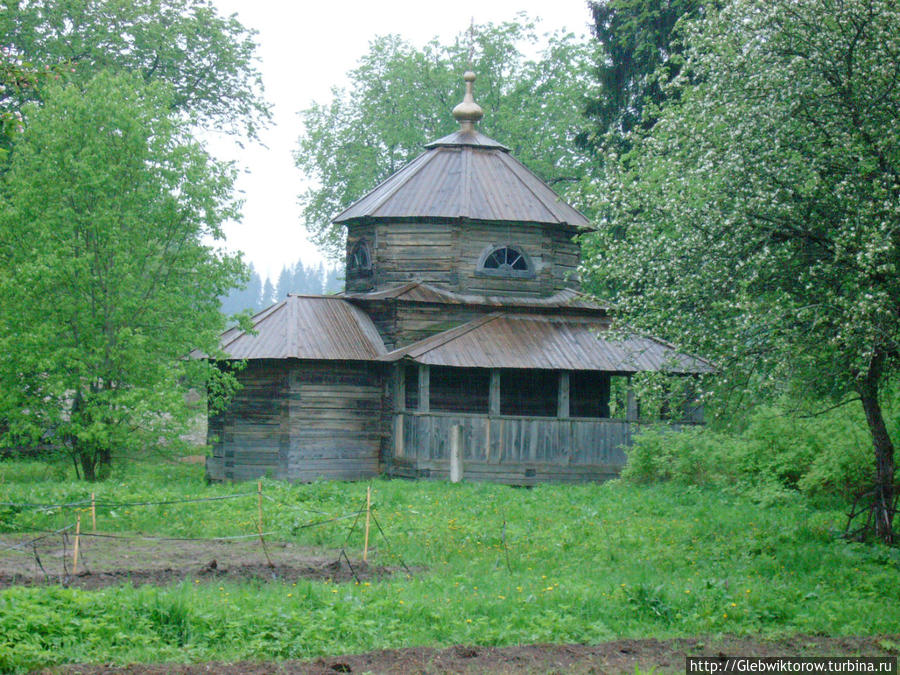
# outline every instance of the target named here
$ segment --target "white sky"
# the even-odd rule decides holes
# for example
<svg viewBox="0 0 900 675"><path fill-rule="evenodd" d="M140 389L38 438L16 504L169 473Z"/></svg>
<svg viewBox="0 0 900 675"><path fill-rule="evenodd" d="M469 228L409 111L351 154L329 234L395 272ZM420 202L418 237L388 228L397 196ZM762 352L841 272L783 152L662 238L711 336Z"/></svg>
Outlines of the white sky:
<svg viewBox="0 0 900 675"><path fill-rule="evenodd" d="M244 200L243 221L226 226L228 247L242 251L262 275L276 276L282 267L302 258L304 262L318 264L323 258L306 237L296 197L310 181L294 166L292 155L301 129L298 113L314 102L329 102L332 86L346 86L346 73L354 68L373 37L394 32L420 47L436 36L447 40L467 28L473 17L476 23L499 22L514 19L519 11L539 19L538 32L551 32L563 27L579 35L588 33L589 13L586 0L458 0L435 2L424 0L214 0L223 14L236 13L243 24L256 30L266 96L274 105L274 125L261 136L266 148L251 144L241 149L225 139L210 138L210 150L222 159L236 159L244 172L237 183Z"/></svg>

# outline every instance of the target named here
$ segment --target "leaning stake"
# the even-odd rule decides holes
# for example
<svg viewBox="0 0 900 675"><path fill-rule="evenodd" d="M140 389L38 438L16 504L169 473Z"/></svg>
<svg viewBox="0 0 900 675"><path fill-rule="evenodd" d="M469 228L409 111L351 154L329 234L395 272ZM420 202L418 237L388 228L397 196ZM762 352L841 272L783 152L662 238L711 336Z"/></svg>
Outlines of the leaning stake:
<svg viewBox="0 0 900 675"><path fill-rule="evenodd" d="M269 556L263 535L262 497L262 490L261 481L258 481L258 532L261 544L269 567L273 568L274 566Z"/></svg>
<svg viewBox="0 0 900 675"><path fill-rule="evenodd" d="M80 514L78 514L76 521L76 530L74 546L73 563L73 568L72 577L77 576L78 557L79 553L80 531Z"/></svg>
<svg viewBox="0 0 900 675"><path fill-rule="evenodd" d="M370 523L371 495L371 485L367 489L366 516L364 541L363 562L367 562L368 543L369 539Z"/></svg>

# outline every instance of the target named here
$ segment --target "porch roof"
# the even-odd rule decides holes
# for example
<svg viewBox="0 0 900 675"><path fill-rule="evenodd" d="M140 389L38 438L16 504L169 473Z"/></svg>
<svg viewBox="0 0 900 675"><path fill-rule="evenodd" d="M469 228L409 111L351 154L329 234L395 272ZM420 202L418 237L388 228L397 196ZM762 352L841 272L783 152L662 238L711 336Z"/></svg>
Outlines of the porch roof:
<svg viewBox="0 0 900 675"><path fill-rule="evenodd" d="M284 359L288 358L342 360L376 360L387 352L383 342L370 318L358 308L339 297L298 295L290 294L287 298L255 315L252 319L255 335L235 327L223 333L220 339L221 348L232 359Z"/></svg>
<svg viewBox="0 0 900 675"><path fill-rule="evenodd" d="M618 372L625 373L656 371L678 374L710 373L715 369L707 360L677 352L672 345L648 336L632 335L622 339L605 338L600 335L609 330L608 320L602 317L576 317L539 314L511 314L496 312L391 352L380 359L387 361L409 360L416 363L440 366Z"/></svg>

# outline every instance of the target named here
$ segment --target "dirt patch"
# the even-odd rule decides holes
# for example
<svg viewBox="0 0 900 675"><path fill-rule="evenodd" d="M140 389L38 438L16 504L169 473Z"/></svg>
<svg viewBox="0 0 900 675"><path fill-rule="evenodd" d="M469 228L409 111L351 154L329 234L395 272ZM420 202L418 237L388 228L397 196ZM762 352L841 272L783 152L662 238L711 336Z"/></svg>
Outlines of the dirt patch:
<svg viewBox="0 0 900 675"><path fill-rule="evenodd" d="M162 664L152 665L136 664L123 667L77 665L57 667L40 672L63 675L160 675L241 674L322 675L338 673L591 673L635 673L636 667L645 672L685 672L685 656L895 656L900 635L873 637L831 637L799 635L775 640L764 640L740 637L623 640L595 645L533 645L501 647L456 646L442 649L426 648L411 648L381 651L304 661L222 663L217 661L190 665Z"/></svg>
<svg viewBox="0 0 900 675"><path fill-rule="evenodd" d="M351 555L349 563L338 551L306 548L283 542L267 542L265 552L257 539L229 540L165 540L142 538L138 535L84 536L80 539L78 574L72 575L74 562L73 537L49 537L26 546L36 535L4 535L0 540L0 589L16 585L36 585L57 584L84 589L94 589L126 583L164 585L184 581L211 582L253 580L261 582L293 582L301 579L330 580L337 582L376 580L396 574L407 574L406 569L388 565L366 564Z"/></svg>

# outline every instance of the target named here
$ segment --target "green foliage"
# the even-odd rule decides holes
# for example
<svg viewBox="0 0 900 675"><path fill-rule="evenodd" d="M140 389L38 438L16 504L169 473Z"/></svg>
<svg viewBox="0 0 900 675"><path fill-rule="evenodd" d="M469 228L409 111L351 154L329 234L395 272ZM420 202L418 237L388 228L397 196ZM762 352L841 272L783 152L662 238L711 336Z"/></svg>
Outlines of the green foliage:
<svg viewBox="0 0 900 675"><path fill-rule="evenodd" d="M892 599L900 581L897 552L883 546L846 543L830 534L843 524L843 511L814 505L800 496L762 508L741 495L672 483L643 487L617 481L600 485L541 485L529 490L494 485L374 480L374 511L389 540L373 534L376 564L396 564L398 555L418 570L411 579L402 574L369 584L295 583L186 583L165 588L121 586L97 591L17 587L0 592L0 669L12 671L65 662L98 663L304 658L403 646L468 644L501 645L541 642L595 642L633 637L675 637L725 633L769 636L803 633L842 635L897 633L900 609ZM328 548L335 559L353 521L340 521L310 528L296 526L354 512L365 500L366 483L319 482L302 486L263 481L266 528L275 540ZM220 536L255 532L256 496L195 504L100 509L100 531L185 536ZM255 485L204 485L199 467L131 465L117 468L114 478L93 487L105 501L156 501L254 492ZM85 498L92 488L76 481L49 482L32 463L0 462L0 501L51 503ZM40 512L31 509L2 520L4 530L43 530L73 522L74 511ZM363 536L359 525L347 544L351 557L358 556ZM511 572L506 569L504 542L509 550Z"/></svg>
<svg viewBox="0 0 900 675"><path fill-rule="evenodd" d="M900 57L892 45L900 29L898 4L885 0L810 0L806 2L735 0L687 28L686 71L670 85L680 95L664 104L658 121L648 133L632 135L633 149L621 157L608 157L604 182L597 187L597 210L604 215L598 231L585 237L583 279L598 293L612 296L622 321L675 342L681 349L713 359L720 375L710 381L731 401L776 400L784 395L809 408L859 398L867 411L881 504L892 503L893 447L879 404L898 364L900 323L900 138L895 131L900 92L895 85ZM878 517L879 534L891 539L887 510Z"/></svg>
<svg viewBox="0 0 900 675"><path fill-rule="evenodd" d="M160 85L144 86L131 77L100 74L81 88L71 85L49 87L43 105L30 113L30 123L15 147L9 170L0 185L6 198L0 209L0 352L0 411L9 439L27 442L51 441L79 459L88 479L110 463L113 450L127 455L137 449L158 446L163 437L175 442L177 430L195 411L184 402L185 388L204 382L209 373L205 361L184 359L193 347L215 353L223 323L217 298L242 277L241 260L213 247L223 237L219 224L237 214L231 198L232 169L214 162L167 113L172 98Z"/></svg>
<svg viewBox="0 0 900 675"><path fill-rule="evenodd" d="M595 129L579 136L579 144L598 150L609 140L621 145L633 128L650 129L655 121L655 109L666 100L666 84L679 74L683 61L681 44L675 28L680 20L694 18L702 13L704 5L716 4L699 0L671 0L665 3L654 0L593 0L588 3L593 19L593 32L603 51L596 68L598 84L597 95L588 101L585 113L595 124Z"/></svg>
<svg viewBox="0 0 900 675"><path fill-rule="evenodd" d="M3 46L18 60L51 67L63 67L71 81L85 85L100 71L129 72L147 83L160 81L171 88L170 108L184 113L186 119L220 130L252 136L270 119L269 107L262 97L262 78L256 66L254 33L242 26L235 16L221 17L211 0L5 0L5 7L0 13L0 31Z"/></svg>
<svg viewBox="0 0 900 675"><path fill-rule="evenodd" d="M331 104L316 104L302 113L304 127L295 156L298 167L319 182L301 196L306 225L316 243L334 255L341 253L342 232L329 224L340 211L423 151L424 145L458 129L450 111L462 98L462 75L468 56L468 37L461 35L447 45L434 40L418 50L395 35L377 37L355 70L349 72L350 87L334 90ZM508 146L517 158L578 205L581 182L589 168L586 157L574 148L574 136L581 121L580 111L597 45L579 42L571 34L557 34L547 37L538 60L528 60L522 51L538 42L534 25L522 17L521 21L476 26L474 68L478 73L474 96L486 113L478 129Z"/></svg>
<svg viewBox="0 0 900 675"><path fill-rule="evenodd" d="M763 501L790 499L797 490L815 499L843 503L871 484L873 479L867 426L862 411L857 404L813 418L800 418L776 408L762 407L754 412L740 431L725 432L705 427L688 427L677 433L662 426L641 431L629 453L623 479L639 484L670 480L681 485L734 486L741 492Z"/></svg>

